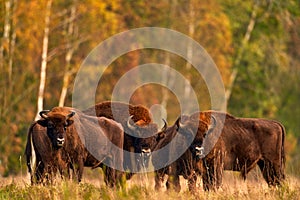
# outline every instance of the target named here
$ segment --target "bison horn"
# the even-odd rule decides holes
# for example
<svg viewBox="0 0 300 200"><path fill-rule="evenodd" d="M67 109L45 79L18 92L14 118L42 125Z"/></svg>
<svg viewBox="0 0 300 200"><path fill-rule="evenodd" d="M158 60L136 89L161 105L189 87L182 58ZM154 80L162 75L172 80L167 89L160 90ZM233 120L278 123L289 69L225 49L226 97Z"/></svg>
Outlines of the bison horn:
<svg viewBox="0 0 300 200"><path fill-rule="evenodd" d="M67 118L67 120L75 115L77 113L74 111L70 111L70 115L69 113L66 118Z"/></svg>
<svg viewBox="0 0 300 200"><path fill-rule="evenodd" d="M211 117L212 121L213 120L212 124L211 122L208 128L208 131L214 129L216 126L216 119L212 114Z"/></svg>
<svg viewBox="0 0 300 200"><path fill-rule="evenodd" d="M162 129L162 131L165 131L167 128L167 123L165 119L162 119L164 123L164 125Z"/></svg>
<svg viewBox="0 0 300 200"><path fill-rule="evenodd" d="M132 115L128 118L127 123L127 127L132 130L135 130L137 128L135 126L130 123L132 121L133 115Z"/></svg>
<svg viewBox="0 0 300 200"><path fill-rule="evenodd" d="M47 114L51 111L49 110L42 110L44 111L40 111L39 114L42 118L47 119L48 119L48 118Z"/></svg>
<svg viewBox="0 0 300 200"><path fill-rule="evenodd" d="M186 125L182 123L181 122L181 116L179 116L175 123L175 125L176 123L179 129L179 127L184 128Z"/></svg>

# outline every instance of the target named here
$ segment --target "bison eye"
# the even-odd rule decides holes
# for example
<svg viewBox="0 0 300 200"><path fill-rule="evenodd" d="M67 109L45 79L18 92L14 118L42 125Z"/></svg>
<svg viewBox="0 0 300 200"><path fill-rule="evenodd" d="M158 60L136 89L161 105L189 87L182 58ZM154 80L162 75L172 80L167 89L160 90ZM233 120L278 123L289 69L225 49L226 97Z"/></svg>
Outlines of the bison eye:
<svg viewBox="0 0 300 200"><path fill-rule="evenodd" d="M54 125L52 123L48 123L48 124L47 128L52 129L54 128Z"/></svg>

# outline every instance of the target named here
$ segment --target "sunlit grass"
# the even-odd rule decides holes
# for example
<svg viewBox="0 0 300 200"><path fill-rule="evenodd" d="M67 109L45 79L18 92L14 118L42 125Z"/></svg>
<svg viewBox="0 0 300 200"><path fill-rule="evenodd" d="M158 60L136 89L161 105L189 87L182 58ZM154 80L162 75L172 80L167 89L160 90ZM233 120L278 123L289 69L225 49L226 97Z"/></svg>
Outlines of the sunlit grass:
<svg viewBox="0 0 300 200"><path fill-rule="evenodd" d="M197 185L199 189L195 194L191 194L187 189L186 182L181 178L182 191L179 194L173 191L167 192L164 188L158 192L154 190L154 179L153 174L149 175L147 184L143 179L143 175L135 175L132 180L128 181L125 188L119 189L112 189L105 186L101 177L87 175L81 184L71 181L57 181L54 185L42 186L31 186L27 177L20 177L4 181L4 179L0 180L0 199L2 200L37 199L62 199L66 200L71 199L122 199L143 200L188 199L227 199L268 199L272 200L277 199L299 199L300 193L300 180L292 176L288 176L286 181L282 187L275 188L271 188L267 186L260 176L254 174L246 181L241 180L237 173L226 173L224 177L223 185L221 189L215 192L204 192L201 186L201 180Z"/></svg>

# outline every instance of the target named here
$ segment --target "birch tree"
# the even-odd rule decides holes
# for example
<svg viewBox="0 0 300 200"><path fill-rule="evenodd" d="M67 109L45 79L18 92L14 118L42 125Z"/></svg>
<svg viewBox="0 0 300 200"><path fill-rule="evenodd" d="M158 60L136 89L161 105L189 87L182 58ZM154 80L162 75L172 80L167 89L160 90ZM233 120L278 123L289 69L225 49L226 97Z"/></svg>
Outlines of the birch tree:
<svg viewBox="0 0 300 200"><path fill-rule="evenodd" d="M167 67L162 70L162 83L169 86L169 88L172 88L175 83L174 80L175 80L173 76L174 76ZM173 29L172 21L173 21L176 10L177 4L178 4L177 0L172 0L171 2L169 14L166 20L167 20L167 25L168 23L170 27L167 27ZM168 89L167 88L163 88L162 91L162 100L161 105L165 108L167 108L167 104L169 97ZM171 53L167 52L165 54L165 59L164 64L167 66L171 67L171 61L170 54ZM168 116L161 116L166 118Z"/></svg>
<svg viewBox="0 0 300 200"><path fill-rule="evenodd" d="M227 88L225 92L226 98L225 96L226 100L227 104L228 104L232 91L234 83L238 73L238 67L240 64L246 45L248 44L255 25L257 18L258 5L257 1L255 1L251 14L251 16L245 33L243 38L241 42L240 48L237 51L237 55L234 61L233 65L234 67L231 74L229 79L229 83Z"/></svg>
<svg viewBox="0 0 300 200"><path fill-rule="evenodd" d="M194 2L191 0L189 1L188 12L188 35L190 38L194 38L195 28L195 17ZM191 70L191 63L188 61L191 61L193 57L193 43L190 39L187 45L187 59L185 67L188 72ZM191 74L187 72L186 79L184 90L184 94L185 102L188 102L191 94ZM185 105L187 110L190 111L190 104L187 104Z"/></svg>
<svg viewBox="0 0 300 200"><path fill-rule="evenodd" d="M9 100L11 96L12 88L11 79L12 81L12 72L13 56L13 52L15 44L15 39L16 35L15 31L12 26L13 22L13 17L12 17L15 10L16 0L9 0L5 1L5 12L3 30L2 41L0 47L0 70L2 73L2 78L3 84L7 86L3 88L2 98L3 100L3 106L1 110L0 108L0 117L3 113L3 109L5 109L8 105Z"/></svg>
<svg viewBox="0 0 300 200"><path fill-rule="evenodd" d="M67 42L66 47L67 51L65 56L65 60L66 64L65 69L63 80L63 83L60 97L59 102L59 106L64 106L68 88L69 84L69 81L71 73L71 60L74 52L78 46L78 45L74 43L75 31L75 26L76 8L76 4L74 3L71 8L70 14L68 18L67 16L66 22L67 20L66 37Z"/></svg>
<svg viewBox="0 0 300 200"><path fill-rule="evenodd" d="M13 80L12 76L13 68L13 58L15 46L16 36L16 30L14 18L16 11L17 4L17 0L6 0L4 3L4 13L3 34L1 39L0 50L0 70L1 76L0 86L2 86L1 90L0 99L1 99L0 114L1 119L0 126L1 129L6 126L8 128L11 123L12 116L8 116L7 113L8 108L12 105L11 101L13 96ZM6 133L6 135L4 130L4 134L1 134L0 139L0 151L9 152L13 149L17 146L8 145L6 144L16 140L15 134ZM6 152L0 155L0 175L4 171L2 165L6 169L9 165L9 156Z"/></svg>
<svg viewBox="0 0 300 200"><path fill-rule="evenodd" d="M35 120L39 119L39 112L43 109L44 93L46 81L46 77L47 61L48 50L49 32L50 20L51 12L52 0L48 0L47 2L45 14L45 23L43 40L42 49L41 71L40 74L40 81L38 93L37 108L37 113L35 119Z"/></svg>

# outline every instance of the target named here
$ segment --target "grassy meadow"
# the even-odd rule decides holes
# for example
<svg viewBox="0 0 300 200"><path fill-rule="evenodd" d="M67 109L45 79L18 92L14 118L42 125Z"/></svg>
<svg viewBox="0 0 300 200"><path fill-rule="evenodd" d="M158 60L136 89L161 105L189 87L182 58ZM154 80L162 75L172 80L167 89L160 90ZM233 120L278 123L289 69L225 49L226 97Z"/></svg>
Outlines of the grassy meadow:
<svg viewBox="0 0 300 200"><path fill-rule="evenodd" d="M181 178L181 192L177 193L173 191L166 191L164 187L160 192L154 190L154 176L152 172L146 175L140 174L135 175L131 180L127 182L125 187L121 189L110 189L104 185L101 169L96 170L86 170L82 183L78 184L75 182L62 180L58 179L53 185L43 186L31 186L30 184L28 175L21 175L17 177L0 178L0 199L18 200L21 199L67 199L131 199L148 200L183 199L266 199L300 199L300 180L292 176L287 176L287 180L282 187L274 188L269 188L262 178L259 171L255 170L249 174L248 179L245 181L241 180L238 173L229 172L225 172L224 177L223 185L221 189L215 192L204 192L200 180L197 184L199 191L195 194L191 194L187 189L187 184L185 180Z"/></svg>

